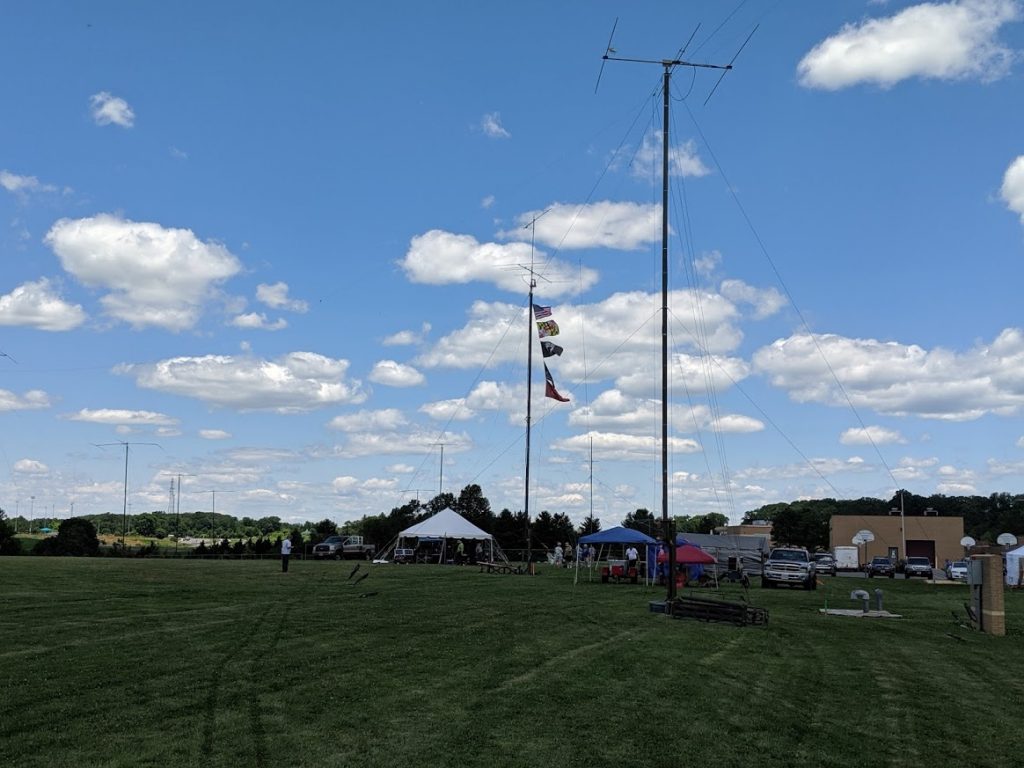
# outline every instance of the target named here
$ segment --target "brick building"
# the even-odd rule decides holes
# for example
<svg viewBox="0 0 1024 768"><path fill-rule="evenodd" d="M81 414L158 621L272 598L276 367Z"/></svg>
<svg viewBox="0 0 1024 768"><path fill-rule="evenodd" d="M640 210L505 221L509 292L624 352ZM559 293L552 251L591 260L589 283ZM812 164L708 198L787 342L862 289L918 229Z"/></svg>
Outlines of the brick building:
<svg viewBox="0 0 1024 768"><path fill-rule="evenodd" d="M898 514L880 516L834 515L830 518L830 548L834 550L835 546L850 546L855 535L862 530L869 530L874 536L874 540L860 547L860 560L863 564L876 556L887 556L897 560L912 556L927 556L933 565L941 567L946 560L963 559L965 552L959 541L964 537L963 517L954 516L908 516L902 517Z"/></svg>

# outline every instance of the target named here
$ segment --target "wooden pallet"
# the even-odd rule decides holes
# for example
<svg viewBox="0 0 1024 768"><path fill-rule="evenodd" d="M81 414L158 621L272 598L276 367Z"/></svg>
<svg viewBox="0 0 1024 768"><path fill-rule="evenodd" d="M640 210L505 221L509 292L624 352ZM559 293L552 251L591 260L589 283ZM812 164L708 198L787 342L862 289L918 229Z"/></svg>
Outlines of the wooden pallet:
<svg viewBox="0 0 1024 768"><path fill-rule="evenodd" d="M758 608L742 603L736 603L681 595L666 605L666 612L676 618L692 618L703 621L732 623L738 626L755 625L767 625L769 618L768 609Z"/></svg>
<svg viewBox="0 0 1024 768"><path fill-rule="evenodd" d="M523 573L523 568L520 566L512 566L506 563L478 562L481 573L513 574L518 575Z"/></svg>

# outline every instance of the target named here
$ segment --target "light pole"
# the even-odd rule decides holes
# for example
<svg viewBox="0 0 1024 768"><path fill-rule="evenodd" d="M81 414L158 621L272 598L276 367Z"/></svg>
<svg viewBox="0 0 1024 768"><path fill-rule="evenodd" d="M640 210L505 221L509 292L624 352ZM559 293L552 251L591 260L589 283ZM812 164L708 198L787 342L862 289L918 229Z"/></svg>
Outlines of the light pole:
<svg viewBox="0 0 1024 768"><path fill-rule="evenodd" d="M128 510L127 493L128 476L129 448L130 445L144 445L155 446L162 449L161 445L154 443L131 443L124 441L105 444L93 444L100 448L116 445L123 445L125 450L124 488L123 499L123 521L121 542L122 544L122 554L126 553L126 539Z"/></svg>
<svg viewBox="0 0 1024 768"><path fill-rule="evenodd" d="M32 520L34 516L34 503L35 497L33 494L30 498L30 514L28 524L29 532L31 535L32 529Z"/></svg>

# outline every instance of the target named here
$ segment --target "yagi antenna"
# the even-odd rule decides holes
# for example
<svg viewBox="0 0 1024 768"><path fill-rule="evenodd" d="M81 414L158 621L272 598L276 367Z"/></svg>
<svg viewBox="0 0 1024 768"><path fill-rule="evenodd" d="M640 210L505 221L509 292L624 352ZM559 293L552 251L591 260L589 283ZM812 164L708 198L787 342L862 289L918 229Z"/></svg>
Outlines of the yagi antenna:
<svg viewBox="0 0 1024 768"><path fill-rule="evenodd" d="M681 57L685 52L701 27L699 22L697 26L684 46L679 50L676 56L677 59Z"/></svg>
<svg viewBox="0 0 1024 768"><path fill-rule="evenodd" d="M737 51L730 62L727 69L723 71L721 75L709 94L704 103L704 107L708 103L727 72L731 69L733 64L759 27L757 24Z"/></svg>
<svg viewBox="0 0 1024 768"><path fill-rule="evenodd" d="M662 248L661 367L661 458L662 520L668 548L668 563L670 573L675 571L675 542L669 540L669 530L668 414L669 394L668 390L669 286L669 255L668 251L669 211L670 103L671 77L676 67L716 69L726 72L732 69L732 62L724 65L700 63L684 60L679 53L672 59L654 60L613 56L611 41L602 60L602 66L607 60L661 65L663 69L662 101L663 115L662 146L662 190L661 213ZM676 584L674 579L669 579L667 604L674 600L676 595Z"/></svg>
<svg viewBox="0 0 1024 768"><path fill-rule="evenodd" d="M610 55L616 52L612 45L612 40L617 26L618 18L617 16L616 18L611 31L605 53L604 53L596 84L595 85L595 94L596 94L599 86L605 62L608 60Z"/></svg>

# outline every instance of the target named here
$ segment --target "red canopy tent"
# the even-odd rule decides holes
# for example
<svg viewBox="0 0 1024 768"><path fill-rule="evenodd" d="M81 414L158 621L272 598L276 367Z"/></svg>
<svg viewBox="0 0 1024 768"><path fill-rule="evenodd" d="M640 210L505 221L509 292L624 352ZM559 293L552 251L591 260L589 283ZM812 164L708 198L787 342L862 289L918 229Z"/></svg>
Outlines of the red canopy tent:
<svg viewBox="0 0 1024 768"><path fill-rule="evenodd" d="M676 547L676 563L683 565L711 565L716 563L716 559L696 546L689 544L684 544Z"/></svg>

